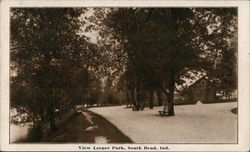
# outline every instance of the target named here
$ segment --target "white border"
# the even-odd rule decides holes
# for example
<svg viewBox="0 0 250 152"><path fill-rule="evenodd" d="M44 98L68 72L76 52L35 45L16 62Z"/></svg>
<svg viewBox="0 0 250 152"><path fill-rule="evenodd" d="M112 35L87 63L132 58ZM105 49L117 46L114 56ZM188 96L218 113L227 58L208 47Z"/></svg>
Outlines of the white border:
<svg viewBox="0 0 250 152"><path fill-rule="evenodd" d="M249 80L250 76L249 69L250 69L249 62L250 53L249 52L249 41L250 43L249 34L249 26L250 28L249 19L250 18L249 11L249 1L176 1L148 0L128 0L124 1L112 0L84 0L86 1L74 0L63 1L55 0L51 1L47 0L31 1L33 0L21 0L17 1L11 0L3 0L1 3L1 52L0 56L1 66L1 92L0 96L1 102L1 113L0 150L9 151L32 151L36 150L43 151L49 150L50 151L83 151L78 148L78 146L87 146L87 144L14 144L9 144L9 35L9 20L10 22L9 13L9 8L12 7L107 7L111 6L116 7L125 7L129 6L146 7L191 7L189 6L198 7L198 6L205 7L238 7L239 33L239 45L238 64L239 76L238 74L239 82L239 97L238 101L239 111L238 123L239 135L239 140L238 144L153 144L157 146L163 145L170 147L169 151L249 151L249 129L250 131L249 122L249 110L250 106L249 101L249 96L250 90L249 86L250 82ZM93 144L89 147L98 146L111 146L115 144L102 145L102 144ZM126 144L119 144L125 147L130 145ZM133 146L139 145L143 147L145 144L142 145L138 144L133 144Z"/></svg>

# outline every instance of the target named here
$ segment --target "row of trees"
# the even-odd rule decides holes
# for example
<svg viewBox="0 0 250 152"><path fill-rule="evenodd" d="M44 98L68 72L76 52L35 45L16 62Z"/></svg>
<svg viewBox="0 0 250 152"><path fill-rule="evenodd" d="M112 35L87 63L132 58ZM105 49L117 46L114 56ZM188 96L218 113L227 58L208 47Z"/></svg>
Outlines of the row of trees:
<svg viewBox="0 0 250 152"><path fill-rule="evenodd" d="M120 78L120 82L125 90L130 92L134 106L139 108L143 103L143 94L148 91L149 97L149 107L153 109L153 92L157 92L160 106L162 103L162 93L164 93L168 102L168 109L169 115L174 115L174 106L173 102L175 86L182 83L183 78L191 78L187 71L206 72L220 87L226 91L232 90L236 88L236 51L237 44L235 43L237 39L237 13L235 8L167 8L118 8L120 9L100 10L96 10L97 14L101 14L101 11L107 13L102 21L102 29L105 34L108 31L112 33L111 39L115 39L122 47L120 54L123 54L127 61L125 71Z"/></svg>
<svg viewBox="0 0 250 152"><path fill-rule="evenodd" d="M236 75L237 21L236 8L93 8L89 9L81 8L11 8L11 17L11 106L29 114L35 124L40 125L49 122L51 130L55 130L55 109L60 108L66 110L74 105L101 102L105 100L112 103L119 103L118 98L114 98L114 90L120 90L127 99L122 100L132 100L133 106L139 108L143 105L146 95L150 98L149 106L153 109L153 93L157 92L159 105L163 104L163 95L167 98L169 115L174 115L173 99L176 84L183 84L183 78L190 78L186 71L204 71L220 85L222 89L229 91L236 88ZM92 32L97 32L98 36L95 41L85 35Z"/></svg>
<svg viewBox="0 0 250 152"><path fill-rule="evenodd" d="M73 106L79 104L83 104L91 100L98 100L97 96L100 91L100 80L96 76L92 69L97 68L98 56L95 45L88 42L88 38L79 34L81 27L86 23L78 18L85 13L86 9L74 8L63 8L57 9L53 8L13 8L11 11L11 66L12 70L11 87L11 106L16 107L18 111L27 113L34 124L40 126L49 123L52 131L56 130L55 119L55 109L67 110Z"/></svg>

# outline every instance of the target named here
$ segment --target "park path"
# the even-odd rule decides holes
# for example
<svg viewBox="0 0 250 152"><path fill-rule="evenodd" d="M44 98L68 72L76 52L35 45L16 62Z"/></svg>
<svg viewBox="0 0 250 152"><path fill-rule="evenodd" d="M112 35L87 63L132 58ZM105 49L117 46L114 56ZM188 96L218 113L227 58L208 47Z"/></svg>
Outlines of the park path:
<svg viewBox="0 0 250 152"><path fill-rule="evenodd" d="M59 126L58 130L45 140L43 141L46 142L51 142L58 143L56 142L67 143L75 143L79 142L84 143L95 143L99 144L112 143L130 143L132 142L130 138L123 134L118 128L101 116L97 114L87 110L84 110L78 114L73 114L65 121Z"/></svg>
<svg viewBox="0 0 250 152"><path fill-rule="evenodd" d="M152 110L145 108L144 111L134 111L124 106L102 107L90 108L89 110L94 112L104 117L119 128L124 134L128 136L136 143L237 143L237 115L232 113L231 110L237 106L237 102L231 102L229 103L203 104L201 103L194 105L181 105L175 106L175 110L176 114L174 117L163 117L158 114L158 110L162 110L163 107L157 107Z"/></svg>

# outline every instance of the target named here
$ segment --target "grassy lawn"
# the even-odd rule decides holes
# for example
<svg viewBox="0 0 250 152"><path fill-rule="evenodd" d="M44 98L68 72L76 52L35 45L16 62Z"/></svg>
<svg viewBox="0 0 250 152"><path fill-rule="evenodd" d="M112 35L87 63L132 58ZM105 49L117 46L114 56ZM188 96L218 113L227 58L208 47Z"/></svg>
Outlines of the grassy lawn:
<svg viewBox="0 0 250 152"><path fill-rule="evenodd" d="M109 143L130 143L132 142L130 138L125 135L116 127L104 118L101 116L92 112L85 110L84 109L84 113L77 114L73 114L66 120L62 122L59 126L58 131L57 131L51 135L45 140L42 142L69 143L75 143L79 142L84 143L95 143L96 141L96 137L104 137L107 141ZM90 116L93 123L90 122L87 118L85 114L86 113ZM93 129L88 129L88 128L92 128Z"/></svg>

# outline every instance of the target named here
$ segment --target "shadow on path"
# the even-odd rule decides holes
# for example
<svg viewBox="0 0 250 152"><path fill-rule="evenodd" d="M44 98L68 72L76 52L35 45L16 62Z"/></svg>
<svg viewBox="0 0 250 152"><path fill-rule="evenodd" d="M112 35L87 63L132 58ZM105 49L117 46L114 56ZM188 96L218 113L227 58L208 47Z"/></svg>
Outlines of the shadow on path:
<svg viewBox="0 0 250 152"><path fill-rule="evenodd" d="M66 120L62 123L57 131L47 138L44 142L59 143L80 143L78 142L85 143L132 143L132 140L121 132L119 129L103 117L95 113L91 112L87 110L83 110L83 112L79 114L73 114Z"/></svg>

